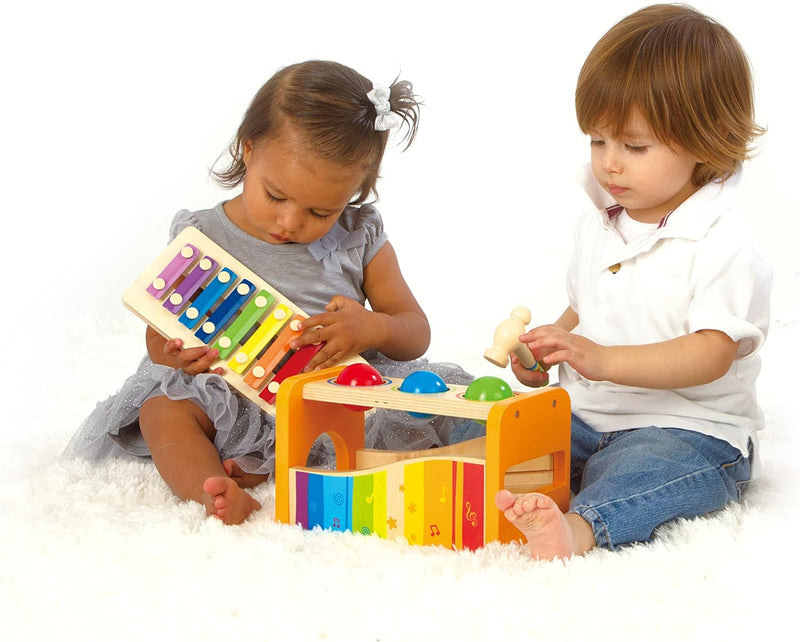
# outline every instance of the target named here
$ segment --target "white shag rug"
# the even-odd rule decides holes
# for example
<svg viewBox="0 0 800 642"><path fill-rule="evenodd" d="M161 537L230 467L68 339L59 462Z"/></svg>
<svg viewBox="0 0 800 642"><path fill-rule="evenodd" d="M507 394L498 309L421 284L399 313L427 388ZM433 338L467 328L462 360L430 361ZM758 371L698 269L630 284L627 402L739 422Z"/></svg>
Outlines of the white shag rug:
<svg viewBox="0 0 800 642"><path fill-rule="evenodd" d="M141 354L142 325L124 314L72 320L46 374L36 362L37 354L21 350L11 366L22 373L7 402L12 438L2 452L3 491L0 495L0 629L3 640L194 640L235 639L276 640L517 640L562 639L640 640L777 639L764 633L782 631L794 619L799 554L793 540L798 531L797 482L798 442L792 369L798 350L800 330L795 322L774 327L765 351L760 393L769 426L762 439L763 476L751 485L744 504L701 519L664 526L655 542L618 552L597 551L566 562L535 562L519 546L493 544L474 553L419 547L358 535L311 531L274 523L274 485L265 483L254 492L264 508L241 526L228 527L205 517L199 505L176 500L150 463L116 461L100 465L60 459L60 452L82 418L132 370ZM480 359L455 353L468 368L481 369ZM80 366L90 353L99 362L97 372ZM51 391L42 397L41 384Z"/></svg>

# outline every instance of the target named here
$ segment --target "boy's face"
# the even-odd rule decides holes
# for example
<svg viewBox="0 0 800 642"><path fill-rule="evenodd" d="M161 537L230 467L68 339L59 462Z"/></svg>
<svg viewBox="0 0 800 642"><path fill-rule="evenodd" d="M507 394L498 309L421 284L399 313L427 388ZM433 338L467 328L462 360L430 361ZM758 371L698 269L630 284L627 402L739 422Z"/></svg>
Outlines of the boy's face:
<svg viewBox="0 0 800 642"><path fill-rule="evenodd" d="M358 168L337 165L308 152L290 129L284 128L278 137L257 141L245 141L243 154L246 170L242 194L225 204L225 211L234 223L250 235L273 244L300 243L311 243L322 237L331 229L362 184L366 172Z"/></svg>
<svg viewBox="0 0 800 642"><path fill-rule="evenodd" d="M677 207L698 189L692 182L692 174L699 160L679 146L669 147L656 137L639 112L635 110L621 136L615 138L610 127L603 127L590 131L592 168L595 178L620 206L625 207L630 217L641 222L656 223Z"/></svg>

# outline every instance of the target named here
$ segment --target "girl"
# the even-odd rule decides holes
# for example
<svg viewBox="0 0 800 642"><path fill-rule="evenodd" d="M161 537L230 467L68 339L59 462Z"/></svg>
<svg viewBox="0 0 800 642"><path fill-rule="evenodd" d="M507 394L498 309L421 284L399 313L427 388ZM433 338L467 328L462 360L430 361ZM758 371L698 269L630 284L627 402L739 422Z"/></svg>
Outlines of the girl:
<svg viewBox="0 0 800 642"><path fill-rule="evenodd" d="M322 341L326 344L306 368L325 368L360 352L385 371L402 367L392 360L412 360L426 352L430 337L429 323L403 277L377 209L364 202L373 194L390 129L405 125L407 148L417 131L419 108L410 84L402 80L389 87L377 87L352 69L333 62L309 61L281 69L256 94L230 147L231 163L214 177L225 187L242 186L241 194L208 210L178 212L171 225L171 238L188 226L195 226L312 316L303 323L304 333L291 347ZM149 327L146 334L147 356L117 394L102 402L84 423L67 448L67 454L79 454L99 460L113 455L151 456L161 476L179 497L203 503L208 514L230 524L240 523L260 505L245 489L264 481L274 466L274 419L230 389L220 376L221 368L209 370L219 353L210 347L184 349L180 340L167 341ZM374 445L429 447L442 444L450 427L441 423L409 426L403 417L389 425L372 420L367 442ZM465 373L455 371L446 375L464 379Z"/></svg>
<svg viewBox="0 0 800 642"><path fill-rule="evenodd" d="M518 497L502 490L495 503L526 536L532 556L547 559L583 554L596 546L610 548L650 539L656 527L672 519L697 517L739 500L750 475L763 417L756 402L755 381L761 365L757 353L767 334L771 271L754 248L746 224L730 203L740 163L749 156L749 144L762 130L754 123L751 75L739 42L722 26L685 5L656 5L635 12L612 28L591 51L577 80L576 103L579 126L591 138L591 167L584 184L597 209L578 222L574 255L568 273L569 307L553 325L535 328L520 337L546 367L559 363L559 380L572 400L572 484L575 495L566 516L546 497L535 493ZM516 377L529 386L543 385L547 374L527 371L513 358Z"/></svg>

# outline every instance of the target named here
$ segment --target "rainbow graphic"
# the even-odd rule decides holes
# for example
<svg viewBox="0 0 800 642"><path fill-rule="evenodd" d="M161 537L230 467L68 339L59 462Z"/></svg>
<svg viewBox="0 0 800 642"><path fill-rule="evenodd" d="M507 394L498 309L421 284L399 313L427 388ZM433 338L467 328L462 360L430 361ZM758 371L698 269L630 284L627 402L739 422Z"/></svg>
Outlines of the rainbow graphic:
<svg viewBox="0 0 800 642"><path fill-rule="evenodd" d="M367 535L374 534L386 539L404 539L412 545L440 545L450 548L475 550L484 544L485 465L483 461L467 458L428 457L401 461L370 469L343 472L296 468L290 469L290 521L308 529L316 527L328 530L350 531Z"/></svg>

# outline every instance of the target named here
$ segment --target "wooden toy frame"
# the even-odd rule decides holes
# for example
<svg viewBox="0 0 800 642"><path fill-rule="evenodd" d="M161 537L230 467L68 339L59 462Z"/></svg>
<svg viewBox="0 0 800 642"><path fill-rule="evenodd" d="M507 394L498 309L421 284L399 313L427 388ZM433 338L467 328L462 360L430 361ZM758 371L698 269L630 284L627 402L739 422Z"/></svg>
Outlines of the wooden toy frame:
<svg viewBox="0 0 800 642"><path fill-rule="evenodd" d="M568 395L560 388L550 387L519 394L497 402L474 401L463 398L466 386L448 385L447 392L431 394L412 394L398 391L404 379L384 379L384 385L353 387L334 382L343 368L337 367L290 377L279 388L276 405L276 443L275 502L276 520L285 523L299 523L308 529L312 524L298 519L298 474L313 474L325 481L350 477L357 480L340 487L357 499L359 473L405 474L405 483L409 482L408 468L430 463L431 469L444 465L443 476L452 469L451 501L453 509L453 525L446 529L415 514L415 532L408 528L390 535L375 527L360 526L356 518L330 518L329 523L317 522L321 527L373 533L389 538L403 537L412 544L441 544L448 547L473 549L493 541L508 542L521 539L521 533L495 509L494 498L515 470L531 460L548 461L551 473L543 485L541 478L528 489L548 495L565 511L569 503L570 404ZM385 408L437 415L454 416L486 422L486 438L446 448L400 455L409 459L391 464L398 454L364 450L364 412L355 411L346 406ZM330 436L336 449L336 471L323 471L304 468L310 449L318 437L325 433ZM476 503L465 502L467 467L480 466L479 497L484 519L474 520ZM424 494L439 493L439 486L431 489L416 489ZM397 465L406 467L406 473L388 470ZM416 484L424 483L417 470L413 475ZM472 519L469 524L461 517L466 509ZM378 466L362 468L365 462ZM468 534L471 527L479 530Z"/></svg>

